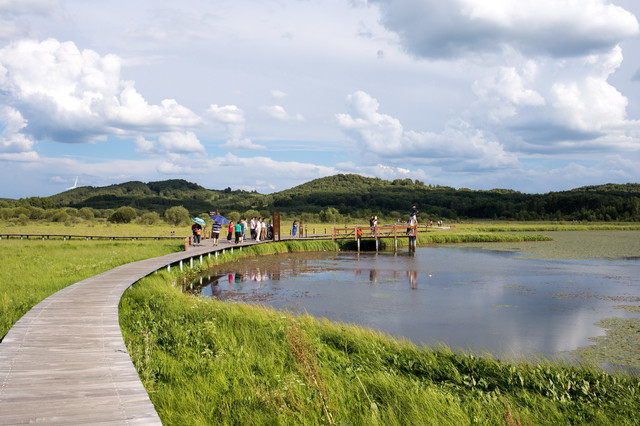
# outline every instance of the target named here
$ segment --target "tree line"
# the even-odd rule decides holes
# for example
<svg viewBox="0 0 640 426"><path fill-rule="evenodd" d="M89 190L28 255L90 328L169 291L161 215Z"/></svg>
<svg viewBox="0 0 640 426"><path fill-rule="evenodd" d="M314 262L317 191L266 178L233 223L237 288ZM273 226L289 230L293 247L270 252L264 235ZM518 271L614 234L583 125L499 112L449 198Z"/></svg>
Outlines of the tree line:
<svg viewBox="0 0 640 426"><path fill-rule="evenodd" d="M338 222L367 219L373 214L384 220L406 220L413 205L418 207L420 220L441 220L454 221L470 219L610 221L640 221L640 184L610 184L584 187L567 191L542 194L528 194L508 189L474 190L426 184L418 180L398 179L391 181L354 175L336 175L314 180L287 190L267 195L247 191L211 190L183 180L173 180L146 183L132 182L104 187L81 187L49 197L38 197L0 201L0 219L43 220L64 222L77 219L102 218L113 221L152 223L162 220L172 223L178 206L182 217L199 215L215 209L232 217L269 217L274 212L280 212L286 218L298 218L308 222Z"/></svg>

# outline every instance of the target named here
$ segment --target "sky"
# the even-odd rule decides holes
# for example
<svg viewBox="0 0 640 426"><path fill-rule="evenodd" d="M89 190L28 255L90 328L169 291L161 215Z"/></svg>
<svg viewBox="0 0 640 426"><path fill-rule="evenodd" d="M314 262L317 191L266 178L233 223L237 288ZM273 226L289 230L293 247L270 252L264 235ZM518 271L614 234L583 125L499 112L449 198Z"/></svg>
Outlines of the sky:
<svg viewBox="0 0 640 426"><path fill-rule="evenodd" d="M187 180L211 189L241 189L265 194L287 189L314 179L343 172L391 180L409 178L429 184L474 189L508 188L527 193L544 193L598 184L640 182L640 3L636 0L245 0L151 0L92 2L84 0L0 0L0 199L55 195L73 186L101 186L133 181Z"/></svg>

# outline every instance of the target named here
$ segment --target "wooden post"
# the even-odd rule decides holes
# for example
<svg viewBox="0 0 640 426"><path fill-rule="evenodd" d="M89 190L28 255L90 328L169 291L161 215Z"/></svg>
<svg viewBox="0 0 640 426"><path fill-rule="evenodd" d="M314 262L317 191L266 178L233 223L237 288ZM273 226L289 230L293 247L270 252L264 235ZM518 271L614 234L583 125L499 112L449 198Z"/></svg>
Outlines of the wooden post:
<svg viewBox="0 0 640 426"><path fill-rule="evenodd" d="M281 241L281 218L279 213L273 213L272 218L273 221L272 226L272 238L275 242L277 237L277 241Z"/></svg>
<svg viewBox="0 0 640 426"><path fill-rule="evenodd" d="M397 236L397 225L394 225L394 252L397 252L397 247L398 243Z"/></svg>
<svg viewBox="0 0 640 426"><path fill-rule="evenodd" d="M335 226L332 226L332 232L331 234L332 242L334 242L336 238L336 233Z"/></svg>

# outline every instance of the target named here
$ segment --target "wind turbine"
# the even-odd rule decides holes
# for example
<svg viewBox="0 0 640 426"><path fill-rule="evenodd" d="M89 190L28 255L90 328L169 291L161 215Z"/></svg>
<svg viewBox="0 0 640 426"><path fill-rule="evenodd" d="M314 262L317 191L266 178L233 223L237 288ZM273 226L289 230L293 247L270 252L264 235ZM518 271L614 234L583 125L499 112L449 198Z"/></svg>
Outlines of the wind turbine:
<svg viewBox="0 0 640 426"><path fill-rule="evenodd" d="M67 190L71 190L77 188L78 178L79 177L76 177L75 182L73 186L66 189Z"/></svg>

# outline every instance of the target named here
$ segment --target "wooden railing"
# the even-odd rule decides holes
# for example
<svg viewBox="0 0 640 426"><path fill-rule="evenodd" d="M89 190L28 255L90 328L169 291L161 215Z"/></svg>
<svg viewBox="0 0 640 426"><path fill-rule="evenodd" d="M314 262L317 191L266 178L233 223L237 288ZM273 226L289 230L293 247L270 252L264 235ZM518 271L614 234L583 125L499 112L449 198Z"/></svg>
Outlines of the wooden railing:
<svg viewBox="0 0 640 426"><path fill-rule="evenodd" d="M357 240L359 238L390 238L417 237L419 230L419 225L385 225L372 227L356 225L352 227L332 227L332 231L331 236L332 240L340 238L352 238Z"/></svg>
<svg viewBox="0 0 640 426"><path fill-rule="evenodd" d="M184 236L115 236L93 235L60 234L47 234L37 233L33 234L25 233L0 233L0 239L6 238L7 239L13 238L26 239L35 238L44 240L45 239L56 238L69 239L83 239L90 240L97 239L120 240L155 240L178 239L184 239Z"/></svg>

